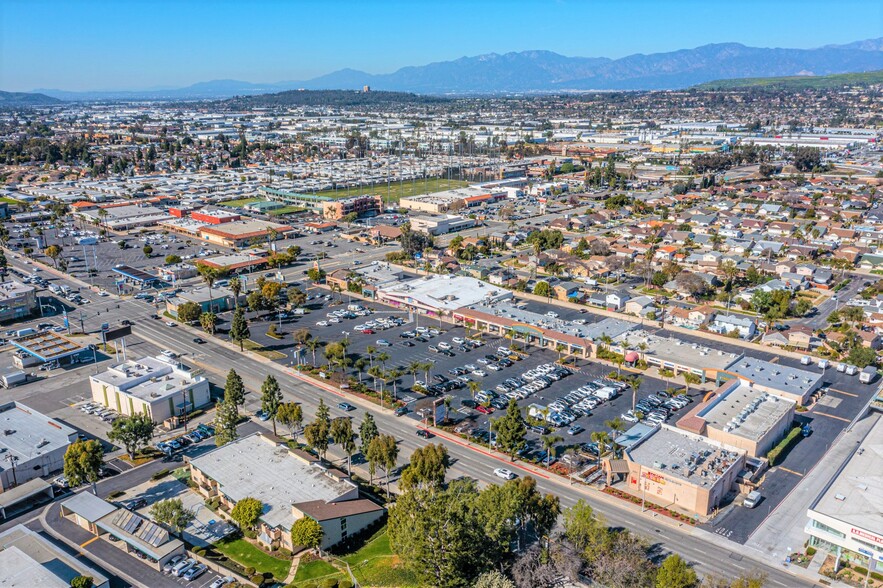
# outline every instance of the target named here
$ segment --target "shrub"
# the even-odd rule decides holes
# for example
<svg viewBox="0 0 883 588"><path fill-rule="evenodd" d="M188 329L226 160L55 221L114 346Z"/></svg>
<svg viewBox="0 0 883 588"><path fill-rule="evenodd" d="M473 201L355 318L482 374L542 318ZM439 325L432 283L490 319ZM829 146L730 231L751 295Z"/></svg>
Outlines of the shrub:
<svg viewBox="0 0 883 588"><path fill-rule="evenodd" d="M121 496L125 494L125 492L121 491L115 491L111 493L107 496L107 500L112 500Z"/></svg>
<svg viewBox="0 0 883 588"><path fill-rule="evenodd" d="M170 474L170 470L168 469L164 469L159 471L152 475L151 479L155 481L160 479Z"/></svg>
<svg viewBox="0 0 883 588"><path fill-rule="evenodd" d="M321 588L338 588L339 584L338 579L332 578L325 578L321 583Z"/></svg>
<svg viewBox="0 0 883 588"><path fill-rule="evenodd" d="M250 577L254 575L255 575L255 568L251 566L245 568L245 575Z"/></svg>
<svg viewBox="0 0 883 588"><path fill-rule="evenodd" d="M353 584L351 580L349 579L343 579L338 582L338 588L353 588Z"/></svg>
<svg viewBox="0 0 883 588"><path fill-rule="evenodd" d="M262 585L264 581L264 579L263 575L257 574L259 575L254 575L250 577L250 581L254 584L258 586Z"/></svg>
<svg viewBox="0 0 883 588"><path fill-rule="evenodd" d="M767 454L770 466L778 465L779 461L783 459L788 452L797 442L801 437L801 429L799 426L795 426L782 441Z"/></svg>
<svg viewBox="0 0 883 588"><path fill-rule="evenodd" d="M813 556L817 553L817 549L814 547L808 547L806 550L806 554L809 556Z"/></svg>

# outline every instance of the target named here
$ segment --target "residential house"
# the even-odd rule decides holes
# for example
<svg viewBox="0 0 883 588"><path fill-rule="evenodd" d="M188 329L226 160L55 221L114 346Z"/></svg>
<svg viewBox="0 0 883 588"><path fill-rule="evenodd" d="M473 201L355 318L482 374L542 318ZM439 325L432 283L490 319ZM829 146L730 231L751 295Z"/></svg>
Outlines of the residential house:
<svg viewBox="0 0 883 588"><path fill-rule="evenodd" d="M752 318L735 314L727 315L718 313L714 317L708 327L710 331L721 334L728 335L734 332L738 332L740 338L747 340L752 339L755 335L757 330L756 323Z"/></svg>

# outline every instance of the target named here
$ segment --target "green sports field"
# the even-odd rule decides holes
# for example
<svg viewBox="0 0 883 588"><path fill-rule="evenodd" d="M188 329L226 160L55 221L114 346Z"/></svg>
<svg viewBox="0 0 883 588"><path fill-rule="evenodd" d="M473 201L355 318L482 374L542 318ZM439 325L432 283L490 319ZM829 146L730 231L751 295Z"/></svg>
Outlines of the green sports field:
<svg viewBox="0 0 883 588"><path fill-rule="evenodd" d="M386 183L365 186L319 192L319 195L335 198L344 198L369 193L373 193L382 196L385 201L397 201L402 198L423 194L443 191L467 186L469 182L458 180L450 180L442 178L397 182L393 182L388 187Z"/></svg>

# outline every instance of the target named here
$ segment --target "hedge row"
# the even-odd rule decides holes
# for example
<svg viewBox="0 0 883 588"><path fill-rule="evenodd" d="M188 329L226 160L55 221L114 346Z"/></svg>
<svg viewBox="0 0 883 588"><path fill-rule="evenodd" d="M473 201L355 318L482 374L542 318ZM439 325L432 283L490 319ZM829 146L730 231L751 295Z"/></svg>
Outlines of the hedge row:
<svg viewBox="0 0 883 588"><path fill-rule="evenodd" d="M778 465L780 459L784 459L785 456L801 437L801 427L795 426L782 441L767 454L770 466Z"/></svg>

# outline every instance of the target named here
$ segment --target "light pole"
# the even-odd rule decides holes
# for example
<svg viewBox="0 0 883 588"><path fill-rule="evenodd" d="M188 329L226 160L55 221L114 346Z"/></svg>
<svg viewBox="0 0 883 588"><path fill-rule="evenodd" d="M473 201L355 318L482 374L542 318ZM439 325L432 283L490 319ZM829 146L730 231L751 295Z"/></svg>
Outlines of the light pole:
<svg viewBox="0 0 883 588"><path fill-rule="evenodd" d="M17 486L17 482L15 470L15 465L19 458L11 454L7 454L5 458L10 464L13 477L13 482L14 486Z"/></svg>

